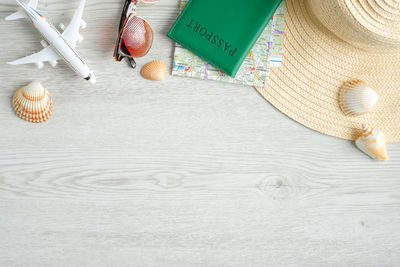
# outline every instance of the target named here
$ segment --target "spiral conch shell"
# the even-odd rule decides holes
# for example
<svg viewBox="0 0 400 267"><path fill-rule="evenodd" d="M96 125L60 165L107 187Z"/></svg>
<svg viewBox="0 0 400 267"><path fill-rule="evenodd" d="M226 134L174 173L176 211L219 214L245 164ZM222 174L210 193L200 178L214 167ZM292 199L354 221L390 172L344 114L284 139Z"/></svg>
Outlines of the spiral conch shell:
<svg viewBox="0 0 400 267"><path fill-rule="evenodd" d="M363 81L359 80L351 80L353 81L346 82L340 90L339 95L339 104L344 114L351 116L356 116L361 115L370 111L377 102L379 97L377 93L372 89L366 85Z"/></svg>
<svg viewBox="0 0 400 267"><path fill-rule="evenodd" d="M166 72L166 68L165 64L161 61L155 60L157 61L152 61L144 65L141 70L141 73L143 77L149 80L153 80L158 81L164 80Z"/></svg>
<svg viewBox="0 0 400 267"><path fill-rule="evenodd" d="M386 150L386 141L384 135L381 131L372 128L365 125L363 125L363 132L361 136L355 141L356 146L362 151L375 160L379 160L384 161L388 158Z"/></svg>
<svg viewBox="0 0 400 267"><path fill-rule="evenodd" d="M36 123L43 122L50 118L52 111L52 101L50 93L37 81L34 81L29 84L18 89L15 93L13 97L13 106L15 111L19 117L27 121Z"/></svg>

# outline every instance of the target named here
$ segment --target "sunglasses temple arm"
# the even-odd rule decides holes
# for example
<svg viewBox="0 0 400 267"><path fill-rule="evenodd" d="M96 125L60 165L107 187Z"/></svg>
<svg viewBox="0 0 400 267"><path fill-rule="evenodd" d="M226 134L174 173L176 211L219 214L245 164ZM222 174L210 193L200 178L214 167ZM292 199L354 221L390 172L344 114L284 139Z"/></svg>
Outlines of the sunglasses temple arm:
<svg viewBox="0 0 400 267"><path fill-rule="evenodd" d="M136 67L136 63L134 59L132 58L127 58L132 68L135 69Z"/></svg>

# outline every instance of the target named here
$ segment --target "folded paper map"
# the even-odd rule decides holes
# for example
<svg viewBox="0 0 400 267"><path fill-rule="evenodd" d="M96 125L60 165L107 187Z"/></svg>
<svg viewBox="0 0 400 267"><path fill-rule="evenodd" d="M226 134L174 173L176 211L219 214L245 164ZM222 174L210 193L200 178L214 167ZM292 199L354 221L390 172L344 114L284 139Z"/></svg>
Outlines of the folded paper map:
<svg viewBox="0 0 400 267"><path fill-rule="evenodd" d="M279 67L282 60L283 37L285 6L285 1L282 1L276 12L243 63L237 73L235 78L230 77L193 53L187 49L176 43L174 57L172 75L176 76L197 78L205 80L212 80L235 83L239 83L254 86L259 86L263 87L267 85L269 75L270 67ZM179 2L182 9L187 2L187 0Z"/></svg>

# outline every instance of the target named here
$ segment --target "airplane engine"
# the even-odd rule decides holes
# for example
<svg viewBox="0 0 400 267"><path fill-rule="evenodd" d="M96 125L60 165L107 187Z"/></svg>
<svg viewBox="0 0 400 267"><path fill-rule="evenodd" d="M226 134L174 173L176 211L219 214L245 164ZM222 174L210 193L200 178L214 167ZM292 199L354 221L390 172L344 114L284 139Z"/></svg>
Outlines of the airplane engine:
<svg viewBox="0 0 400 267"><path fill-rule="evenodd" d="M84 39L82 35L78 34L77 37L78 35L78 41L80 44L83 40Z"/></svg>
<svg viewBox="0 0 400 267"><path fill-rule="evenodd" d="M82 29L86 28L87 24L84 20L81 19L80 24L80 26Z"/></svg>
<svg viewBox="0 0 400 267"><path fill-rule="evenodd" d="M37 62L35 63L36 65L39 69L43 67L43 62Z"/></svg>
<svg viewBox="0 0 400 267"><path fill-rule="evenodd" d="M50 65L53 67L55 67L57 64L58 63L57 60L51 60L53 61L49 61Z"/></svg>

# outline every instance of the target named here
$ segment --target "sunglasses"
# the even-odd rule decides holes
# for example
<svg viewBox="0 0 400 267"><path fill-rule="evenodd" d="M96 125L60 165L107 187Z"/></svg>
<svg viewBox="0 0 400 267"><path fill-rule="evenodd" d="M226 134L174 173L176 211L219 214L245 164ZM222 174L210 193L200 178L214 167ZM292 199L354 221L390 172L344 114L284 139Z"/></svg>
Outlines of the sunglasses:
<svg viewBox="0 0 400 267"><path fill-rule="evenodd" d="M136 4L140 3L147 4L154 4L160 0L125 0L125 2L120 21L118 38L114 52L114 57L116 61L120 61L125 58L128 59L132 68L136 68L136 63L133 57L143 57L148 53L152 45L153 39L153 32L148 22L144 19L136 15L135 8L136 10Z"/></svg>

